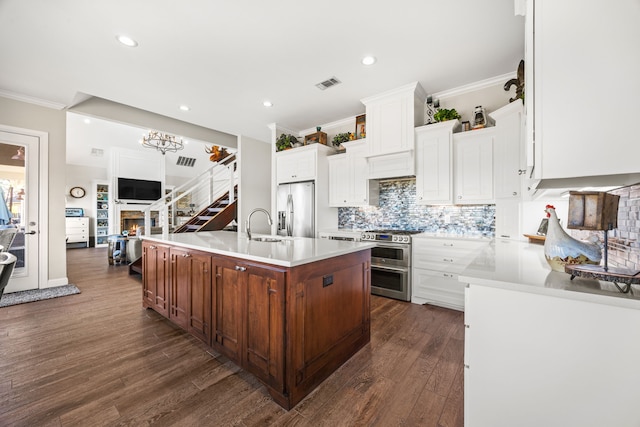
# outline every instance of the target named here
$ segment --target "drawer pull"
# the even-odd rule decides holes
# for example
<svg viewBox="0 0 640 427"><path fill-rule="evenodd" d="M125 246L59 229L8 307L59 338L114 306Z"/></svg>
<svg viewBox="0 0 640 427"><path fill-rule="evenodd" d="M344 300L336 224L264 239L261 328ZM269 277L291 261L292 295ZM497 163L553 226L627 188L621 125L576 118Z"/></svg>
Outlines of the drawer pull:
<svg viewBox="0 0 640 427"><path fill-rule="evenodd" d="M186 253L181 256L185 258L191 257L192 256L188 253Z"/></svg>
<svg viewBox="0 0 640 427"><path fill-rule="evenodd" d="M443 277L449 278L453 278L455 276L451 275L453 274L443 273Z"/></svg>
<svg viewBox="0 0 640 427"><path fill-rule="evenodd" d="M443 258L443 261L446 262L451 262L452 264L453 260L454 259L451 259Z"/></svg>
<svg viewBox="0 0 640 427"><path fill-rule="evenodd" d="M235 270L238 271L242 272L246 271L246 267L239 266L235 266Z"/></svg>
<svg viewBox="0 0 640 427"><path fill-rule="evenodd" d="M150 248L149 249L153 250L157 249L157 246L152 245L148 247Z"/></svg>
<svg viewBox="0 0 640 427"><path fill-rule="evenodd" d="M444 243L443 246L447 246L452 247L455 245L452 243Z"/></svg>

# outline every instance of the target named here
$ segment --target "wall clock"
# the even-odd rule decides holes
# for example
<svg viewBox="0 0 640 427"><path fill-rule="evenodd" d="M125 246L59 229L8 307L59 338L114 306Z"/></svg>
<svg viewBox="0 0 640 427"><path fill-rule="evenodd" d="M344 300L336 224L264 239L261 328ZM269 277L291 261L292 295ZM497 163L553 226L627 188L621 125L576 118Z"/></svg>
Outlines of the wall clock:
<svg viewBox="0 0 640 427"><path fill-rule="evenodd" d="M70 195L75 198L81 198L85 196L86 192L84 188L76 186L70 189Z"/></svg>

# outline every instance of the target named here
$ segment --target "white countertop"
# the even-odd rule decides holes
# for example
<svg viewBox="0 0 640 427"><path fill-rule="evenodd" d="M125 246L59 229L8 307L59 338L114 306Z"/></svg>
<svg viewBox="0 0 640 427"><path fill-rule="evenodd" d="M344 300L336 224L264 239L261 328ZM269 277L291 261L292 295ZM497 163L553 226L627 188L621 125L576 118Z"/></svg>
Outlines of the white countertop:
<svg viewBox="0 0 640 427"><path fill-rule="evenodd" d="M590 279L575 278L570 281L570 275L565 273L552 271L544 257L544 249L543 245L518 241L496 239L484 248L471 263L459 276L459 281L479 285L578 300L588 301L629 308L640 309L640 287L634 286L635 295L620 293L612 282L601 281Z"/></svg>
<svg viewBox="0 0 640 427"><path fill-rule="evenodd" d="M246 234L227 231L210 231L206 232L184 233L162 235L141 236L143 239L222 255L287 267L292 267L351 253L374 247L373 243L358 242L296 237L278 237L284 239L278 242L263 242L247 239Z"/></svg>

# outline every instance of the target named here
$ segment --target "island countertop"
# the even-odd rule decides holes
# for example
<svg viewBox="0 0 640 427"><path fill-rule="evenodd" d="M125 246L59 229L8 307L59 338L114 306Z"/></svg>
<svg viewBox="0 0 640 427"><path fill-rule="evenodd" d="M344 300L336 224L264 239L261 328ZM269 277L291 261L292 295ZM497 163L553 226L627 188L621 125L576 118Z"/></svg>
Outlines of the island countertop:
<svg viewBox="0 0 640 427"><path fill-rule="evenodd" d="M519 241L496 239L483 249L459 276L461 282L504 289L540 294L569 299L587 301L628 308L640 309L640 290L637 286L633 290L635 294L619 292L614 283L576 277L572 281L567 273L552 271L544 256L544 245Z"/></svg>
<svg viewBox="0 0 640 427"><path fill-rule="evenodd" d="M142 239L206 252L286 267L293 267L313 262L360 251L374 247L374 243L342 241L299 237L287 237L277 236L283 240L276 242L264 242L248 239L246 234L227 231L208 231L204 232L142 236Z"/></svg>

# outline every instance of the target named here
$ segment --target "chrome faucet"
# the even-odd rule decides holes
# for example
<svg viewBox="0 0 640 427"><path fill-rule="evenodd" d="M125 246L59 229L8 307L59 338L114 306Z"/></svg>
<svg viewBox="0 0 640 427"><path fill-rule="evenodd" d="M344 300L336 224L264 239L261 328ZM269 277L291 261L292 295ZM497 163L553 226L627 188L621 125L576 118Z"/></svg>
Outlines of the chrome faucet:
<svg viewBox="0 0 640 427"><path fill-rule="evenodd" d="M251 218L254 213L259 211L264 212L267 216L269 225L273 224L272 218L269 212L266 210L262 208L256 208L251 211L246 221L246 232L249 239L251 239L250 222Z"/></svg>

